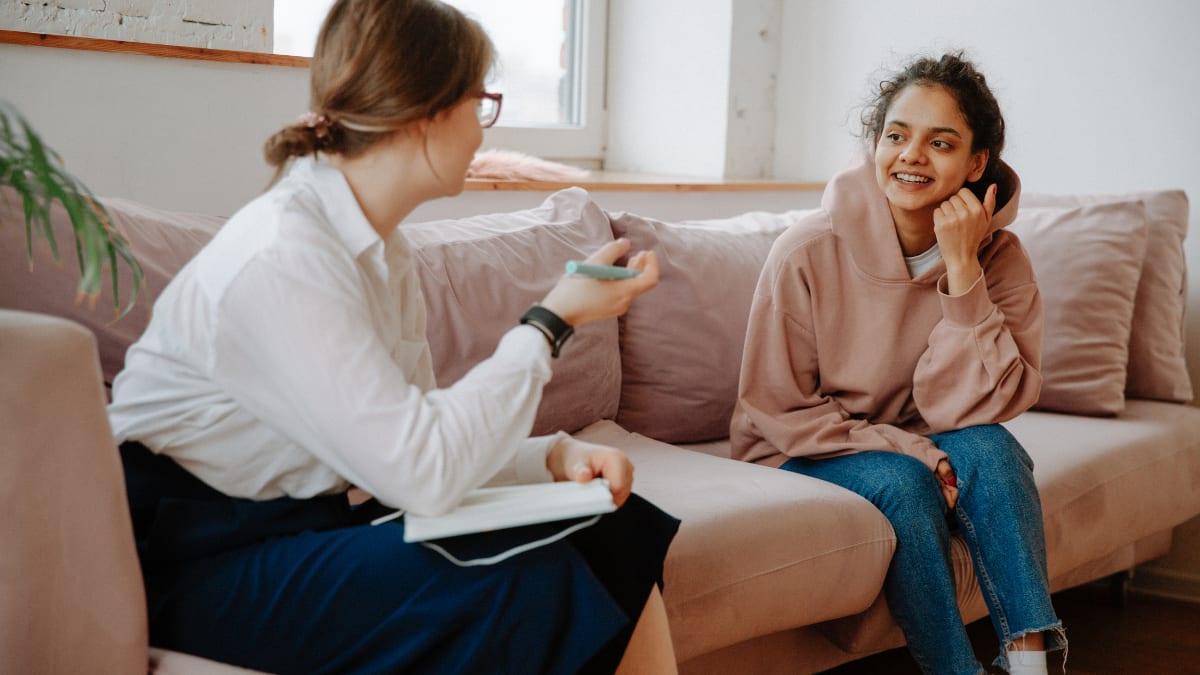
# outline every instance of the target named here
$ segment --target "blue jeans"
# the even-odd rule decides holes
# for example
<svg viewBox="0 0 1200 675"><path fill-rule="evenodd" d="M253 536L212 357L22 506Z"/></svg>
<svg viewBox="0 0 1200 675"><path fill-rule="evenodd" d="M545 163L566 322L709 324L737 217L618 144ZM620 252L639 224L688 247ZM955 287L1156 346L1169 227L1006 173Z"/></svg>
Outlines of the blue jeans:
<svg viewBox="0 0 1200 675"><path fill-rule="evenodd" d="M1040 501L1032 476L1033 462L1017 441L1000 425L985 425L934 435L929 438L946 453L957 475L959 497L953 516L971 555L981 590L1002 647L995 664L1008 668L1007 647L1019 636L1045 631L1047 651L1066 648L1065 633L1052 608L1048 588L1044 534ZM916 458L890 451L872 451L818 460L794 458L783 465L783 469L821 479L854 491L872 502L889 520L896 534L897 545L884 585L888 606L907 639L909 651L925 673L950 674L984 672L972 649L956 603L947 506L934 473Z"/></svg>

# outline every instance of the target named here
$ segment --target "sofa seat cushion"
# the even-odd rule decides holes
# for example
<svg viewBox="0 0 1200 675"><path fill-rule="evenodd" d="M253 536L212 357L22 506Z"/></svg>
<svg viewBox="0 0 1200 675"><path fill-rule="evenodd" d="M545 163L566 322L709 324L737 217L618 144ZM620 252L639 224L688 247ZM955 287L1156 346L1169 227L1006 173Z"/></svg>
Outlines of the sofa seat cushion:
<svg viewBox="0 0 1200 675"><path fill-rule="evenodd" d="M626 431L612 421L600 421L579 432L576 437L621 448L631 457L636 469L634 490L683 522L666 559L664 597L673 633L676 656L680 661L751 638L863 611L879 593L894 547L894 535L886 519L864 499L835 485L787 472L690 451Z"/></svg>
<svg viewBox="0 0 1200 675"><path fill-rule="evenodd" d="M1200 408L1170 403L1130 399L1120 418L1088 420L1085 425L1076 416L1029 411L1006 424L1035 460L1035 478L1041 494L1046 531L1050 578L1155 532L1180 524L1200 512Z"/></svg>

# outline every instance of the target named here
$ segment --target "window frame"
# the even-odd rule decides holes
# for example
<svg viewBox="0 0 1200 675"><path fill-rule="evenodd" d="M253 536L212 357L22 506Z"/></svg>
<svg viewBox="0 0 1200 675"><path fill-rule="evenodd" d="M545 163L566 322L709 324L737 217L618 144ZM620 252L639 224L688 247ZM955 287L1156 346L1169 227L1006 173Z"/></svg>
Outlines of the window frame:
<svg viewBox="0 0 1200 675"><path fill-rule="evenodd" d="M581 120L579 125L507 125L502 114L498 124L485 132L483 147L511 149L548 159L568 161L602 166L606 141L606 112L605 97L608 0L579 0L581 10L575 20L575 30L580 39L575 46L575 54L567 59L583 82L580 105Z"/></svg>
<svg viewBox="0 0 1200 675"><path fill-rule="evenodd" d="M580 42L576 47L574 68L583 79L580 104L581 120L579 125L507 125L502 115L497 125L485 131L483 147L515 150L543 158L573 163L589 168L600 168L604 165L607 136L606 80L607 76L608 0L579 0L581 10L575 20ZM5 43L120 53L130 53L160 57L301 68L308 68L312 59L308 57L255 52L131 42L97 38L30 33L0 29L0 45Z"/></svg>

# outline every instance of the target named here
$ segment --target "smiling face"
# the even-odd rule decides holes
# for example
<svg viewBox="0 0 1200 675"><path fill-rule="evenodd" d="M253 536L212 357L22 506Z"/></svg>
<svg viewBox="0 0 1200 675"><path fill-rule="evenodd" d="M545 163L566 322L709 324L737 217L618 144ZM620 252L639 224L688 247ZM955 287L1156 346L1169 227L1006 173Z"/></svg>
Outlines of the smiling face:
<svg viewBox="0 0 1200 675"><path fill-rule="evenodd" d="M960 190L966 182L979 180L987 164L988 150L972 152L973 133L953 95L941 85L909 85L896 95L887 111L883 127L876 143L874 156L877 182L888 201L897 226L927 228L932 233L934 211L940 204Z"/></svg>

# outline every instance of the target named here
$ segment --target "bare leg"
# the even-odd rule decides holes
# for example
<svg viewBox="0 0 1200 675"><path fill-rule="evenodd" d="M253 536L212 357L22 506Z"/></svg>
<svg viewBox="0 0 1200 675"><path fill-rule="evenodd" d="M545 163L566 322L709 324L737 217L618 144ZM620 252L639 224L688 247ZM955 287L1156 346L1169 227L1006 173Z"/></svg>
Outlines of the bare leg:
<svg viewBox="0 0 1200 675"><path fill-rule="evenodd" d="M1010 646L1010 651L1014 650L1033 651L1044 651L1044 640L1042 632L1034 632L1015 639Z"/></svg>
<svg viewBox="0 0 1200 675"><path fill-rule="evenodd" d="M665 608L659 588L653 587L633 632L623 657L616 671L616 675L673 675L678 673Z"/></svg>

